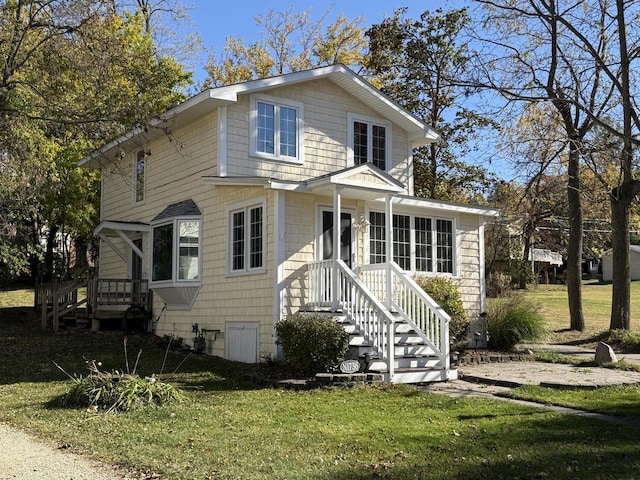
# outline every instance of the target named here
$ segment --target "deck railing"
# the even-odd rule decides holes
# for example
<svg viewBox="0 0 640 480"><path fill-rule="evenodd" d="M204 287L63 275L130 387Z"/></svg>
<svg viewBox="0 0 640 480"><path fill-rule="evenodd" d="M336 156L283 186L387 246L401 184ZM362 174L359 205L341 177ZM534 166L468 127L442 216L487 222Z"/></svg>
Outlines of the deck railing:
<svg viewBox="0 0 640 480"><path fill-rule="evenodd" d="M150 306L150 299L149 288L147 279L101 279L95 278L90 280L90 284L88 287L88 296L90 299L90 304L94 310L99 310L103 307L114 306L125 306L138 305L148 309Z"/></svg>
<svg viewBox="0 0 640 480"><path fill-rule="evenodd" d="M89 279L41 284L36 286L34 303L37 308L41 308L42 316L42 328L47 328L50 324L54 331L58 331L60 318L66 314L86 304L94 316L101 310L124 310L132 305L143 306L149 313L151 308L151 295L147 279L134 280L128 279L107 279L89 278ZM84 298L78 292L86 287L86 294Z"/></svg>

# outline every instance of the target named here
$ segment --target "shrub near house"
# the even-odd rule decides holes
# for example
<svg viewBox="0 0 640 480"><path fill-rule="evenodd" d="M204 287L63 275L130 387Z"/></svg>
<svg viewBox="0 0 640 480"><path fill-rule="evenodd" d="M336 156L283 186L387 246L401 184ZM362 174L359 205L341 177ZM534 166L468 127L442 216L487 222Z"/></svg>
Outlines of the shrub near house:
<svg viewBox="0 0 640 480"><path fill-rule="evenodd" d="M329 372L336 368L343 359L347 351L349 342L349 336L342 326L331 319L312 314L292 314L276 325L276 333L278 337L278 342L282 347L286 364L292 372L304 375L311 375L322 372Z"/></svg>

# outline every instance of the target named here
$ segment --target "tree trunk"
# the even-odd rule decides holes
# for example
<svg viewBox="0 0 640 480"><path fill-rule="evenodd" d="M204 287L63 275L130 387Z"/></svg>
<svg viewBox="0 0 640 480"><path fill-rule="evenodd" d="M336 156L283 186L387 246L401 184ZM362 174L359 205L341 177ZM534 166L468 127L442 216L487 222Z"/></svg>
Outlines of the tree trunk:
<svg viewBox="0 0 640 480"><path fill-rule="evenodd" d="M629 242L629 203L623 198L616 198L618 194L614 193L611 200L612 236L612 280L613 286L610 329L630 330L630 265Z"/></svg>
<svg viewBox="0 0 640 480"><path fill-rule="evenodd" d="M531 249L531 245L532 225L528 222L523 229L523 260L520 265L520 267L522 270L519 274L519 287L522 291L527 288L527 281L530 277L527 270L533 270L532 266L534 262L533 256L533 252L531 252L532 259L531 260L531 264L527 263L528 257Z"/></svg>
<svg viewBox="0 0 640 480"><path fill-rule="evenodd" d="M567 287L571 330L583 331L585 327L582 308L581 271L583 240L583 212L580 193L579 164L580 158L577 145L573 141L570 145L568 168L568 187L567 191L569 218L569 232L567 260Z"/></svg>

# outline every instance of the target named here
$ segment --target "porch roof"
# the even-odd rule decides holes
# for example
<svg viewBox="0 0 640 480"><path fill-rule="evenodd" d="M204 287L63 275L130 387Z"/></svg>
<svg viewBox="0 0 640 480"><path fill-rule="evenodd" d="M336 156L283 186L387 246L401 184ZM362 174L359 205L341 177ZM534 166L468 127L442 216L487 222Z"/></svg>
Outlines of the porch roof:
<svg viewBox="0 0 640 480"><path fill-rule="evenodd" d="M117 221L105 220L100 222L93 232L95 236L101 235L108 236L120 236L119 232L140 232L138 233L149 232L150 227L148 224L141 222Z"/></svg>

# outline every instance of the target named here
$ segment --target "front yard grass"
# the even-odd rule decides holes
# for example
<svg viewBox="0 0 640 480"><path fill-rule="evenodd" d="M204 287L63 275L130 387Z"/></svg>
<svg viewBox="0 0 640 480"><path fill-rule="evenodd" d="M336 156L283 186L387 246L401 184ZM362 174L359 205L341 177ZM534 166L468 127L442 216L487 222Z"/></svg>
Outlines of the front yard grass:
<svg viewBox="0 0 640 480"><path fill-rule="evenodd" d="M179 404L120 414L105 414L89 410L60 408L56 401L72 384L51 362L55 361L69 372L85 374L84 360L102 360L104 370L124 368L123 337L117 332L54 333L42 331L29 305L5 307L12 304L0 292L0 315L0 420L113 464L159 474L165 479L338 479L361 480L376 478L401 479L497 479L502 478L607 479L636 477L640 464L640 448L637 429L486 399L457 399L426 393L412 386L377 386L298 391L254 387L243 378L251 367L210 357L190 355L176 373L165 373L159 377L185 388L187 400ZM158 374L166 351L146 336L128 338L130 363L142 348L139 375ZM186 356L181 352L169 352L164 372L173 372ZM619 402L633 402L622 395Z"/></svg>
<svg viewBox="0 0 640 480"><path fill-rule="evenodd" d="M542 306L547 328L554 333L550 339L554 343L571 343L594 344L603 331L608 331L610 324L612 285L594 280L583 281L582 287L583 305L583 313L585 321L585 332L577 332L568 330L570 324L566 285L539 285L529 289L524 293L525 297L533 302ZM631 285L631 327L633 332L640 332L640 303L632 299L640 297L640 281L633 281Z"/></svg>
<svg viewBox="0 0 640 480"><path fill-rule="evenodd" d="M630 417L640 421L640 387L627 385L621 386L605 387L593 390L565 389L548 388L534 385L526 385L501 394L507 397L547 404L556 405L621 417Z"/></svg>

